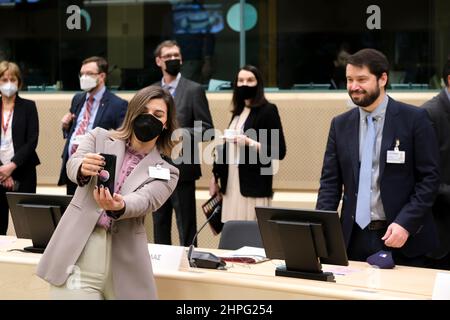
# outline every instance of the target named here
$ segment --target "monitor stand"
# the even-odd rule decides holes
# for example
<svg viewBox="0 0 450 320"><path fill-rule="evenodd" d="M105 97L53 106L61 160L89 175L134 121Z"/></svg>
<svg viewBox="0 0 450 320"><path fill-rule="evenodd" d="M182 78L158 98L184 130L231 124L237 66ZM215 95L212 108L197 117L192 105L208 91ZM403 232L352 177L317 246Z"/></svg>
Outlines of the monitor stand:
<svg viewBox="0 0 450 320"><path fill-rule="evenodd" d="M26 218L33 246L25 247L23 250L27 252L38 253L43 253L55 229L61 215L61 206L32 204L18 204L23 208Z"/></svg>
<svg viewBox="0 0 450 320"><path fill-rule="evenodd" d="M271 220L279 227L279 233L284 235L280 239L284 253L286 266L278 267L275 272L275 275L315 280L335 282L334 274L330 272L323 272L319 257L327 256L326 242L324 236L321 223L301 222L290 222L279 220Z"/></svg>
<svg viewBox="0 0 450 320"><path fill-rule="evenodd" d="M275 275L278 276L283 276L290 277L307 279L312 280L335 282L335 279L333 273L329 272L325 272L321 271L320 273L308 272L297 271L293 270L289 270L284 266L280 266L276 268Z"/></svg>
<svg viewBox="0 0 450 320"><path fill-rule="evenodd" d="M41 248L32 246L27 246L29 247L24 247L23 250L27 252L36 253L40 253L40 254L44 252L45 250L45 248Z"/></svg>

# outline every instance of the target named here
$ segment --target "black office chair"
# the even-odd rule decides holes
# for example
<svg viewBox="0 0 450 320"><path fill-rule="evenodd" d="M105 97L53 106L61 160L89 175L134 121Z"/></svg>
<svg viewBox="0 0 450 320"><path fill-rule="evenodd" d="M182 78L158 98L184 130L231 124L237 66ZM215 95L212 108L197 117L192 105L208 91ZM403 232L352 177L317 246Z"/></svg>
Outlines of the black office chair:
<svg viewBox="0 0 450 320"><path fill-rule="evenodd" d="M224 225L222 230L219 244L218 248L221 249L235 250L245 246L258 247L263 248L262 240L261 237L257 222L255 221L246 221L235 220L231 221L227 221Z"/></svg>

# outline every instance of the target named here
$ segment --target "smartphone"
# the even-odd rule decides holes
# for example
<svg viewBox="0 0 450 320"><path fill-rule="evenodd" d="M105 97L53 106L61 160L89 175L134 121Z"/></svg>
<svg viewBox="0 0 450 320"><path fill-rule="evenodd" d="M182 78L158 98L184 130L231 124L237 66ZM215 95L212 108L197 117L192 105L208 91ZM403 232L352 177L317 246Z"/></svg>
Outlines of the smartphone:
<svg viewBox="0 0 450 320"><path fill-rule="evenodd" d="M104 157L106 163L104 167L100 172L97 178L97 186L103 185L104 187L108 187L109 190L111 194L111 196L114 192L115 177L116 161L116 156L117 155L100 153L100 155Z"/></svg>

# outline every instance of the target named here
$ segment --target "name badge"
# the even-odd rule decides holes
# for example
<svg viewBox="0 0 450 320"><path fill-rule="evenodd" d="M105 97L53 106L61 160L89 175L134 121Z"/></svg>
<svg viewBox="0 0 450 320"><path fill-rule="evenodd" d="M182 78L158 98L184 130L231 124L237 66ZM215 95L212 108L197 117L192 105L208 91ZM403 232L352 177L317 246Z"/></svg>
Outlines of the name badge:
<svg viewBox="0 0 450 320"><path fill-rule="evenodd" d="M159 165L155 166L157 167L149 167L149 177L159 179L170 181L170 170L166 168L164 168Z"/></svg>
<svg viewBox="0 0 450 320"><path fill-rule="evenodd" d="M388 163L397 164L404 164L405 162L405 151L400 151L399 148L400 143L398 138L396 141L396 144L394 150L388 150L387 153L387 158L386 162Z"/></svg>

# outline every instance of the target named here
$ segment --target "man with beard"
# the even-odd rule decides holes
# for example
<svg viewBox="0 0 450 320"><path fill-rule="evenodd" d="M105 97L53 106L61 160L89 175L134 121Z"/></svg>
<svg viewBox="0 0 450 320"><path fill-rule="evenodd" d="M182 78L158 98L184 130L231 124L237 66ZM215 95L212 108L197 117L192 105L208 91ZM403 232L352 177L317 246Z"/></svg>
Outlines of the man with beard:
<svg viewBox="0 0 450 320"><path fill-rule="evenodd" d="M180 242L180 246L191 246L196 232L196 217L195 182L201 175L200 160L198 146L198 142L211 139L213 135L204 135L205 131L213 128L212 118L204 89L201 85L185 78L181 74L182 56L180 48L176 41L166 40L157 46L154 53L156 65L161 69L163 76L161 81L156 84L169 91L174 98L178 125L182 130L182 156L173 160L180 172L179 180L176 188L169 199L153 214L154 234L154 243L171 245L172 210L175 210Z"/></svg>
<svg viewBox="0 0 450 320"><path fill-rule="evenodd" d="M316 209L337 211L343 191L341 221L349 260L365 261L369 256L392 257L394 264L417 266L425 266L425 254L433 250L437 244L436 231L431 211L435 195L439 185L439 172L437 139L425 110L396 101L386 94L386 87L388 83L389 63L383 53L373 49L363 49L349 57L346 66L347 90L352 100L358 107L336 117L332 121L325 153Z"/></svg>

